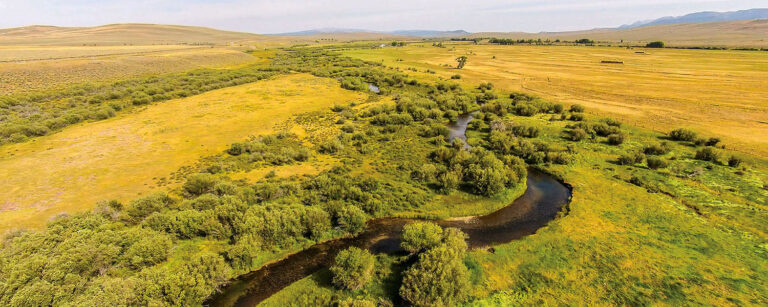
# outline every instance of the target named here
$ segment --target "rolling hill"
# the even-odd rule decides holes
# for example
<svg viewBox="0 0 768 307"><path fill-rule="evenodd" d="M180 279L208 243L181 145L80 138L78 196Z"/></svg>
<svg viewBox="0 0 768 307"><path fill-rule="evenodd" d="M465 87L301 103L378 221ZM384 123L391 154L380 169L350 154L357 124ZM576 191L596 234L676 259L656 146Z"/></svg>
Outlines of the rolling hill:
<svg viewBox="0 0 768 307"><path fill-rule="evenodd" d="M0 45L97 45L101 46L112 45L142 45L165 44L210 44L219 45L234 42L239 42L263 40L264 36L256 34L226 31L202 27L170 25L142 24L112 24L95 27L77 27L33 26L5 29L0 29Z"/></svg>
<svg viewBox="0 0 768 307"><path fill-rule="evenodd" d="M582 38L587 38L599 41L618 42L628 42L641 43L658 40L662 40L671 46L715 46L738 47L768 47L768 20L764 19L754 20L680 24L648 26L628 29L598 29L582 31L529 33L513 32L489 32L475 33L467 37L475 38L491 37L521 39L547 39L574 40Z"/></svg>
<svg viewBox="0 0 768 307"><path fill-rule="evenodd" d="M640 21L619 27L621 29L625 29L656 25L664 25L690 23L716 22L729 21L764 19L768 18L768 9L748 9L750 10L745 10L726 12L713 12L709 11L692 13L682 16L672 16L664 17L649 21Z"/></svg>

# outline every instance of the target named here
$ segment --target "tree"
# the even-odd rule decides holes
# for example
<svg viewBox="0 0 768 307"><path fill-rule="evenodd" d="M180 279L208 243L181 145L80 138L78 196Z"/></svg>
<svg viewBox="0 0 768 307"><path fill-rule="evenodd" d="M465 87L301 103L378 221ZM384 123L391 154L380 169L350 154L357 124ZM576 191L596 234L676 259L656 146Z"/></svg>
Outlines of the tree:
<svg viewBox="0 0 768 307"><path fill-rule="evenodd" d="M361 231L365 227L366 215L360 208L350 205L343 208L343 209L338 212L338 222L342 229L349 232L354 233Z"/></svg>
<svg viewBox="0 0 768 307"><path fill-rule="evenodd" d="M665 44L663 41L654 41L646 44L646 47L649 48L664 48Z"/></svg>
<svg viewBox="0 0 768 307"><path fill-rule="evenodd" d="M333 275L333 283L340 288L352 290L356 290L362 287L371 280L373 273L375 262L374 256L366 250L355 247L351 247L338 253L335 259L334 265L330 269Z"/></svg>
<svg viewBox="0 0 768 307"><path fill-rule="evenodd" d="M405 226L403 229L401 247L410 252L415 253L434 247L441 243L443 236L443 229L439 226L430 222L417 222Z"/></svg>
<svg viewBox="0 0 768 307"><path fill-rule="evenodd" d="M465 65L468 58L465 56L461 56L457 58L456 59L457 63L458 61L457 69L462 69Z"/></svg>
<svg viewBox="0 0 768 307"><path fill-rule="evenodd" d="M468 269L462 261L464 253L459 253L447 246L443 245L420 254L419 261L406 271L400 291L400 295L406 300L415 306L452 306L463 302L469 289L469 276Z"/></svg>

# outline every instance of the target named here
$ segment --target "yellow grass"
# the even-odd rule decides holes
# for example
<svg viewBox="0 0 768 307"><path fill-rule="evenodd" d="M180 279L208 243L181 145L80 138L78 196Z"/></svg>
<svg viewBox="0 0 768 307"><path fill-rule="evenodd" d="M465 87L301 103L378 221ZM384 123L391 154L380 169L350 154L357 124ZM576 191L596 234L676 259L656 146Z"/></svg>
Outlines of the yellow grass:
<svg viewBox="0 0 768 307"><path fill-rule="evenodd" d="M259 58L234 49L222 48L179 46L141 46L95 47L0 47L0 87L0 94L49 89L84 82L107 81L147 75L186 71L201 68L221 68L257 62Z"/></svg>
<svg viewBox="0 0 768 307"><path fill-rule="evenodd" d="M635 45L660 40L671 46L692 46L696 47L709 46L719 46L761 48L768 46L768 20L763 19L759 20L751 20L661 25L619 30L611 29L601 29L580 31L537 33L501 33L497 32L475 33L468 36L478 38L486 38L491 37L521 39L542 39L575 41L579 39L586 38L602 42L611 42L615 44L630 44Z"/></svg>
<svg viewBox="0 0 768 307"><path fill-rule="evenodd" d="M679 127L690 127L704 135L721 137L730 146L744 152L764 157L768 156L768 66L768 52L653 49L628 49L613 47L527 46L511 46L450 44L445 48L436 48L422 43L407 47L344 51L346 55L379 62L383 59L385 65L403 68L415 67L422 71L429 69L437 72L437 76L447 78L454 74L462 75L461 81L472 85L487 81L502 89L528 92L556 102L585 105L591 111L616 117L633 124L658 131L667 131ZM466 54L469 58L466 68L458 70L441 66L447 63L455 67L455 58ZM601 64L601 60L620 60L625 64Z"/></svg>
<svg viewBox="0 0 768 307"><path fill-rule="evenodd" d="M41 227L50 217L63 212L72 213L92 208L98 200L115 199L126 201L156 189L157 178L166 177L183 166L194 164L200 157L219 153L232 143L244 140L249 136L273 132L275 125L285 126L285 122L296 114L327 109L335 103L363 100L366 95L341 89L336 80L317 78L302 73L206 93L201 95L150 106L142 110L103 121L76 125L56 134L39 138L31 142L0 146L0 205L0 231L18 227Z"/></svg>

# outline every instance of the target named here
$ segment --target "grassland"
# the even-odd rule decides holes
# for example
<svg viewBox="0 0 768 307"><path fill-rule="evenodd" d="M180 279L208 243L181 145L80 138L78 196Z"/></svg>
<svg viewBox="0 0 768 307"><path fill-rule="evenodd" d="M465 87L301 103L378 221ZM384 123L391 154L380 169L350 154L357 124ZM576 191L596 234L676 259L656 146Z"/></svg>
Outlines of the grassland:
<svg viewBox="0 0 768 307"><path fill-rule="evenodd" d="M131 45L176 45L180 44L199 45L222 45L232 43L238 43L263 39L264 36L255 34L226 31L202 27L170 25L140 24L111 24L102 26L90 27L31 26L16 28L0 29L0 45L28 45L51 46L67 46L96 45L100 46Z"/></svg>
<svg viewBox="0 0 768 307"><path fill-rule="evenodd" d="M0 193L0 228L41 225L47 217L62 211L87 213L54 220L44 231L15 233L0 242L0 301L22 305L48 305L70 300L86 303L197 305L226 280L316 242L356 231L336 221L355 211L359 217L397 215L439 217L482 214L519 195L522 185L488 197L469 195L466 188L441 196L436 188L451 166L475 172L478 150L468 153L446 145L443 135L430 133L461 112L478 109L482 114L469 128L468 143L511 161L523 159L572 185L574 198L564 214L534 235L489 250L474 250L463 260L472 274L468 305L765 305L768 281L768 206L768 161L731 150L736 138L726 138L727 149L717 148L718 162L699 161L694 155L704 146L669 140L666 135L636 125L667 131L670 127L655 123L677 109L660 103L680 98L682 123L690 124L707 137L733 130L710 131L694 125L687 117L719 116L681 97L699 93L686 88L697 85L702 97L722 95L719 85L703 86L715 78L702 71L701 53L724 75L744 81L744 87L722 86L740 92L743 101L732 99L728 110L755 108L758 117L765 110L756 95L763 90L757 76L764 74L763 59L753 53L719 53L660 50L645 56L614 48L457 46L455 50L425 46L345 50L346 54L405 69L415 67L408 77L376 64L338 58L324 50L309 48L276 52L272 65L316 74L294 74L140 108L106 120L67 127L58 133L0 147L0 178L10 178ZM356 292L333 288L327 269L291 285L264 302L267 306L334 304L347 297L386 302L399 301L397 290L407 259L380 255L374 281ZM313 157L306 162L233 173L208 172L190 177L185 188L178 189L180 171L205 167L211 157L251 162L251 155L222 153L229 144L274 131L289 131L301 138ZM569 140L570 131L605 125L604 114L622 119L617 131L627 137L621 145L611 145L594 131L578 141ZM669 166L652 170L643 162L620 166L616 159L666 141L671 151L658 156ZM626 76L616 67L598 65L597 60L622 56L650 57L646 65L654 68L641 77ZM148 198L95 211L84 210L103 198L126 200L157 190L170 190L179 201ZM520 136L504 127L509 149L492 140L493 122L537 128L537 136ZM580 116L541 99L508 94L517 88L559 101L585 104L590 115ZM468 67L460 71L443 67L458 55L471 53ZM650 102L636 106L629 90L614 87L634 85ZM159 255L130 255L134 245L144 249L160 248ZM282 151L256 138L250 149ZM461 73L458 86L431 83ZM725 163L731 155L743 156L743 164L735 168ZM434 172L424 180L416 170L431 164ZM548 74L559 74L560 86L546 86ZM382 95L368 95L366 82L380 86ZM472 103L474 97L490 97L486 108ZM495 89L478 90L477 83L491 81ZM455 152L447 160L431 154L441 151ZM725 64L741 54L745 56L739 66ZM682 95L661 91L663 81ZM512 115L519 110L534 108L530 116ZM320 223L303 225L313 212ZM507 71L524 71L534 82ZM575 100L558 99L556 88ZM664 70L679 62L681 71ZM619 96L628 101L607 106ZM565 157L557 164L549 154ZM591 90L590 99L578 95ZM310 175L299 180L293 174Z"/></svg>
<svg viewBox="0 0 768 307"><path fill-rule="evenodd" d="M68 128L58 134L42 137L30 142L3 146L0 150L0 178L5 178L0 196L0 229L6 230L12 227L40 227L50 218L59 213L74 213L92 208L100 200L115 199L128 200L157 189L158 178L167 177L173 172L208 155L221 152L229 144L255 134L269 133L274 126L288 120L295 114L327 109L335 103L359 100L363 96L339 88L337 82L300 74L219 90L188 98L173 100L101 122L87 123Z"/></svg>
<svg viewBox="0 0 768 307"><path fill-rule="evenodd" d="M705 134L721 137L729 146L746 153L768 158L768 84L768 52L649 49L630 49L610 47L526 46L508 46L451 44L444 48L431 47L427 44L413 44L403 48L355 49L343 51L347 55L403 69L414 68L422 72L421 76L429 79L446 78L459 73L464 81L472 84L491 82L500 89L533 93L551 101L588 106L591 112L612 116L634 125L658 131L667 131L679 127L689 127ZM463 70L455 70L455 58L463 55L470 57L466 66ZM624 64L600 64L604 60L619 60ZM433 70L436 74L424 74L426 70Z"/></svg>
<svg viewBox="0 0 768 307"><path fill-rule="evenodd" d="M534 39L567 40L572 41L587 38L616 45L643 45L650 41L664 40L669 46L684 47L722 47L745 48L764 48L768 46L765 34L768 30L768 19L753 20L679 24L650 26L628 29L599 29L582 31L535 33L516 33L492 32L474 33L468 37L485 38L491 37L519 39Z"/></svg>
<svg viewBox="0 0 768 307"><path fill-rule="evenodd" d="M465 260L471 271L473 288L468 306L567 305L677 305L692 304L715 305L762 305L768 300L763 289L768 276L767 251L768 229L760 221L768 217L767 199L768 163L762 159L751 159L746 169L736 169L721 165L710 165L693 159L694 148L676 143L672 152L661 157L671 163L667 169L651 170L644 166L620 166L615 161L621 153L642 150L643 146L665 140L665 136L640 128L622 126L630 140L619 146L611 146L598 139L574 142L564 139L563 133L571 123L552 119L550 115L527 117L509 115L505 118L516 123L541 128L541 134L537 139L553 146L571 146L575 159L568 165L545 164L540 166L573 185L573 199L566 215L552 222L536 234L518 241L496 246L491 250L475 250ZM323 270L292 285L263 302L262 306L295 306L356 299L375 301L380 297L396 298L396 282L405 261L394 256L381 256L374 280L363 289L352 291L334 289L329 272ZM689 176L697 169L703 170L702 176ZM485 139L487 135L480 133L475 138ZM432 208L437 211L452 207L446 207ZM633 176L640 179L631 184ZM588 121L600 121L592 116Z"/></svg>
<svg viewBox="0 0 768 307"><path fill-rule="evenodd" d="M0 47L0 77L3 81L0 85L0 94L11 94L52 89L80 83L112 81L148 75L188 71L201 68L225 68L264 61L263 58L255 57L238 50L226 48L195 47L185 46L132 46L86 47L47 47L32 46L28 47Z"/></svg>

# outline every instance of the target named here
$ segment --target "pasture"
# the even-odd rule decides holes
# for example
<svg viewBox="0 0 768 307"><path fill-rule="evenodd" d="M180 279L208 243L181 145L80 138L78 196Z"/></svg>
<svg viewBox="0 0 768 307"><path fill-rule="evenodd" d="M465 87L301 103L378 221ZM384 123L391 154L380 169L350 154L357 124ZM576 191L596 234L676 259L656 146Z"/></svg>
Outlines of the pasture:
<svg viewBox="0 0 768 307"><path fill-rule="evenodd" d="M661 132L665 132L680 127L691 128L702 133L721 137L728 146L743 152L764 157L768 156L768 52L721 50L632 49L613 47L472 45L463 43L444 43L445 48L434 47L427 43L415 43L402 47L344 49L345 55L381 63L412 73L411 69L418 70L417 74L430 79L448 79L457 73L468 86L490 81L499 89L531 93L554 102L585 105L593 113L612 116L631 124ZM461 71L454 68L458 56L468 56L467 65ZM623 64L603 64L602 61L622 61Z"/></svg>
<svg viewBox="0 0 768 307"><path fill-rule="evenodd" d="M149 75L188 71L203 68L225 68L264 61L259 57L255 57L235 49L219 47L181 46L156 45L158 46L88 46L84 47L44 46L0 46L0 86L1 95L53 89L81 83L112 81Z"/></svg>
<svg viewBox="0 0 768 307"><path fill-rule="evenodd" d="M43 226L50 217L63 213L74 213L94 207L97 201L110 199L129 200L158 188L156 183L182 167L190 165L205 156L220 153L230 144L251 136L272 132L276 125L286 128L284 123L296 114L329 109L334 103L362 100L366 95L341 89L335 80L318 78L303 74L296 74L214 91L187 98L168 101L102 121L82 124L67 128L57 134L41 137L28 142L0 147L0 178L4 178L0 195L0 230Z"/></svg>

